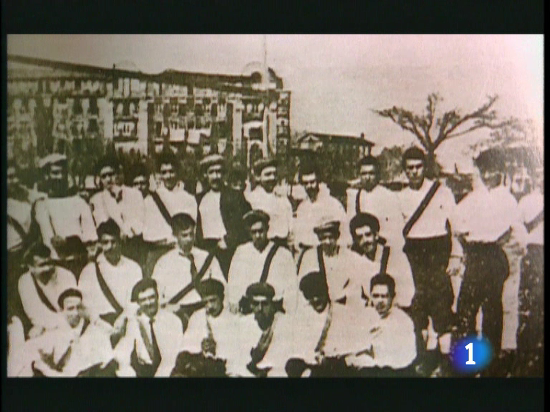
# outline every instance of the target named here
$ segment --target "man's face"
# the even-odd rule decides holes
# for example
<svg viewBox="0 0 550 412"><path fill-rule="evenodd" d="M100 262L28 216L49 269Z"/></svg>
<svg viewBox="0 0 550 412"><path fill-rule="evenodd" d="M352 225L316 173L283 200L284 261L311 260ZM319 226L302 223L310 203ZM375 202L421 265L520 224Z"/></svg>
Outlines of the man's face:
<svg viewBox="0 0 550 412"><path fill-rule="evenodd" d="M249 230L251 239L255 248L258 250L263 250L269 241L267 236L268 230L267 224L261 221L257 221L251 225Z"/></svg>
<svg viewBox="0 0 550 412"><path fill-rule="evenodd" d="M99 175L101 184L104 189L111 191L116 184L115 179L116 179L115 174L113 167L109 166L104 166L100 171Z"/></svg>
<svg viewBox="0 0 550 412"><path fill-rule="evenodd" d="M375 252L377 246L378 234L372 230L370 226L366 225L361 227L356 228L355 232L354 241L357 247L362 253L363 255L367 255L371 254Z"/></svg>
<svg viewBox="0 0 550 412"><path fill-rule="evenodd" d="M231 189L232 189L239 192L243 192L246 186L245 181L246 180L238 179L232 179L230 183L230 185Z"/></svg>
<svg viewBox="0 0 550 412"><path fill-rule="evenodd" d="M371 296L373 304L377 312L381 317L385 317L389 312L392 306L393 298L390 294L387 285L375 285L371 291Z"/></svg>
<svg viewBox="0 0 550 412"><path fill-rule="evenodd" d="M121 244L120 239L116 237L109 234L102 234L100 240L101 248L107 260L114 264L118 263L121 257Z"/></svg>
<svg viewBox="0 0 550 412"><path fill-rule="evenodd" d="M221 188L222 180L222 165L218 164L209 166L206 174L208 183L211 189L218 192Z"/></svg>
<svg viewBox="0 0 550 412"><path fill-rule="evenodd" d="M273 192L277 182L277 170L275 166L269 166L262 169L260 176L260 183L264 190L269 193Z"/></svg>
<svg viewBox="0 0 550 412"><path fill-rule="evenodd" d="M526 193L527 193L527 187L531 184L531 180L525 168L523 168L518 170L513 174L511 187L511 191L515 196L520 197Z"/></svg>
<svg viewBox="0 0 550 412"><path fill-rule="evenodd" d="M272 324L274 317L274 310L272 300L264 296L256 296L251 299L251 307L254 314L255 319L262 330L266 329Z"/></svg>
<svg viewBox="0 0 550 412"><path fill-rule="evenodd" d="M497 187L500 184L501 180L501 174L497 170L487 169L485 170L481 170L480 173L481 179L484 184L488 189L492 189Z"/></svg>
<svg viewBox="0 0 550 412"><path fill-rule="evenodd" d="M361 184L363 188L369 191L373 189L378 183L378 176L377 171L375 165L362 165L359 171Z"/></svg>
<svg viewBox="0 0 550 412"><path fill-rule="evenodd" d="M206 312L209 316L216 317L220 315L223 309L223 298L217 295L211 295L203 298L206 304L205 308Z"/></svg>
<svg viewBox="0 0 550 412"><path fill-rule="evenodd" d="M65 169L62 165L56 164L51 164L49 170L48 177L51 191L55 194L62 195L66 192L68 184L68 178L67 173Z"/></svg>
<svg viewBox="0 0 550 412"><path fill-rule="evenodd" d="M422 160L418 159L407 159L405 163L405 172L410 184L414 186L421 186L423 182L425 174L424 164Z"/></svg>
<svg viewBox="0 0 550 412"><path fill-rule="evenodd" d="M309 303L313 308L316 312L321 313L323 312L328 304L329 298L328 293L320 293L312 296L307 299Z"/></svg>
<svg viewBox="0 0 550 412"><path fill-rule="evenodd" d="M15 167L9 167L7 171L8 197L10 197L10 195L14 193L18 190L20 185L19 180L16 173Z"/></svg>
<svg viewBox="0 0 550 412"><path fill-rule="evenodd" d="M175 186L177 182L176 183L176 178L175 171L173 165L169 163L164 163L166 164L161 164L160 169L160 171L161 179L165 186L168 190L172 190Z"/></svg>
<svg viewBox="0 0 550 412"><path fill-rule="evenodd" d="M139 306L141 312L150 318L152 318L157 314L158 310L158 295L157 291L153 288L149 288L138 294L137 302Z"/></svg>
<svg viewBox="0 0 550 412"><path fill-rule="evenodd" d="M195 228L192 226L186 229L180 230L174 233L181 251L185 253L189 253L194 245L195 235Z"/></svg>
<svg viewBox="0 0 550 412"><path fill-rule="evenodd" d="M149 183L147 177L143 175L139 175L134 178L134 179L132 183L134 188L138 189L141 193L144 198L148 195L149 191Z"/></svg>
<svg viewBox="0 0 550 412"><path fill-rule="evenodd" d="M310 173L312 174L302 175L301 180L307 194L311 201L316 199L319 192L319 183L317 177L315 173Z"/></svg>
<svg viewBox="0 0 550 412"><path fill-rule="evenodd" d="M83 312L82 299L76 296L70 296L65 298L63 302L63 313L67 321L72 328L75 328L80 322L83 316Z"/></svg>
<svg viewBox="0 0 550 412"><path fill-rule="evenodd" d="M55 269L54 263L50 257L46 257L34 256L31 264L29 268L31 272L34 276L40 276L38 277L52 275Z"/></svg>
<svg viewBox="0 0 550 412"><path fill-rule="evenodd" d="M325 231L318 232L317 235L322 251L328 256L332 256L336 253L338 245L337 243L340 235L339 231L337 232L330 230L323 230Z"/></svg>

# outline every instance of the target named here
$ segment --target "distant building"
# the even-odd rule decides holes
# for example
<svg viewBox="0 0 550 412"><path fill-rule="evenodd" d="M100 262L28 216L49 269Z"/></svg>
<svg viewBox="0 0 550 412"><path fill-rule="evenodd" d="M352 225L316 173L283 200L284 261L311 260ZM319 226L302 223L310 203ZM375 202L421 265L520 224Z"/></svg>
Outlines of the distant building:
<svg viewBox="0 0 550 412"><path fill-rule="evenodd" d="M298 138L295 150L296 153L305 152L317 152L322 149L336 152L343 155L346 155L349 160L357 160L362 157L371 153L374 143L366 139L363 133L359 136L349 135L338 135L312 132L308 132Z"/></svg>
<svg viewBox="0 0 550 412"><path fill-rule="evenodd" d="M263 70L255 65L247 66L249 73L241 75L208 74L166 70L158 74L146 74L138 71L107 68L11 55L8 58L8 156L34 149L40 154L54 151L65 152L68 143L94 140L113 141L116 148L127 152L133 149L144 154L156 153L166 144L176 147L189 143L190 147L201 146L216 150L231 148L234 154L249 160L251 152L266 156L277 152L278 148L286 148L290 137L290 92L283 90L283 82L272 69L267 69L268 79L264 79Z"/></svg>

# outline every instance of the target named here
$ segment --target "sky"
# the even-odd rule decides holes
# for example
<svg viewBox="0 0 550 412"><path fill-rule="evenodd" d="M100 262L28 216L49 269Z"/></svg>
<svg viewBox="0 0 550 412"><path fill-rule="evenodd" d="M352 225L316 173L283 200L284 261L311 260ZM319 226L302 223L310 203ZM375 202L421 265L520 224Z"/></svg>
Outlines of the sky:
<svg viewBox="0 0 550 412"><path fill-rule="evenodd" d="M375 153L383 147L412 143L414 138L387 119L379 117L372 110L399 106L421 113L425 108L427 95L436 91L444 98L442 110L458 108L465 112L476 109L486 101L487 96L496 94L500 97L494 107L501 117L514 116L521 119L532 119L542 136L543 118L543 35L267 35L265 39L267 50L267 62L283 80L285 89L291 90L291 129L357 135L362 133L375 144ZM263 62L264 36L258 35L8 35L8 53L108 67L113 66L155 73L168 69L230 74L240 74L249 62Z"/></svg>

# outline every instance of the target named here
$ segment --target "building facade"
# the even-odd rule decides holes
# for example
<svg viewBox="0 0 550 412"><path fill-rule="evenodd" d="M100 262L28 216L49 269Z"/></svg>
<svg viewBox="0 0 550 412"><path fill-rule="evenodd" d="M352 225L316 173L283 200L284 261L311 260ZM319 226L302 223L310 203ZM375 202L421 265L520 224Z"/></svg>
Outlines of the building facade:
<svg viewBox="0 0 550 412"><path fill-rule="evenodd" d="M98 67L19 56L8 55L8 156L19 158L23 155L27 158L29 152L38 156L53 152L66 152L69 146L87 147L112 141L117 150L152 155L168 144L174 148L184 145L189 149L201 146L204 151L212 150L222 152L227 149L249 161L254 156L266 156L287 148L290 137L290 92L283 89L283 81L271 68L265 72L252 66L250 73L235 75L196 73L168 70L158 74L147 74L137 71Z"/></svg>

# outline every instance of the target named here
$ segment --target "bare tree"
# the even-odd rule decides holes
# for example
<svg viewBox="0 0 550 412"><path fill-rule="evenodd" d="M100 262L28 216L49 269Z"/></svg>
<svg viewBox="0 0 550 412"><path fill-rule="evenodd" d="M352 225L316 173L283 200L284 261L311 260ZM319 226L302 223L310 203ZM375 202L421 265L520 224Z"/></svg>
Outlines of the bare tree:
<svg viewBox="0 0 550 412"><path fill-rule="evenodd" d="M458 108L445 112L438 117L437 112L438 104L444 100L439 94L433 93L428 96L425 113L418 115L407 109L395 106L389 109L373 110L378 115L388 118L405 130L413 134L428 153L428 168L431 174L435 172L435 150L445 141L452 138L462 136L481 128L497 129L514 124L515 119L498 120L496 111L492 108L499 96L488 96L486 104L464 115Z"/></svg>

